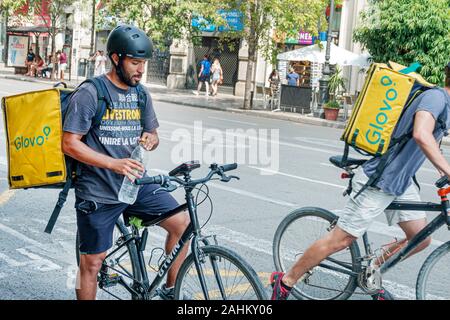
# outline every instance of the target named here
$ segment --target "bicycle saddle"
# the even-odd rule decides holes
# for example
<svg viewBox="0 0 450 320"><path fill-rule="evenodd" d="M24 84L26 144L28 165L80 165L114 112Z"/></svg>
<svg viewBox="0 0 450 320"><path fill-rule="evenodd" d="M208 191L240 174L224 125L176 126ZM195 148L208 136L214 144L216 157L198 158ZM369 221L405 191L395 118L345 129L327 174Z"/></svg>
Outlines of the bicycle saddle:
<svg viewBox="0 0 450 320"><path fill-rule="evenodd" d="M329 161L334 165L340 168L343 168L351 166L359 166L363 164L368 160L366 159L361 159L347 158L346 161L343 161L343 156L333 156L329 158Z"/></svg>
<svg viewBox="0 0 450 320"><path fill-rule="evenodd" d="M169 176L175 176L184 175L189 173L195 169L199 168L201 166L200 165L199 161L193 160L195 161L189 161L182 164L177 167L169 172Z"/></svg>
<svg viewBox="0 0 450 320"><path fill-rule="evenodd" d="M130 226L130 220L134 218L141 220L140 223L142 227L149 227L157 224L176 214L177 214L187 209L188 205L185 203L177 207L172 210L165 213L161 213L160 215L152 215L148 214L144 215L139 215L124 213L124 222L127 227Z"/></svg>

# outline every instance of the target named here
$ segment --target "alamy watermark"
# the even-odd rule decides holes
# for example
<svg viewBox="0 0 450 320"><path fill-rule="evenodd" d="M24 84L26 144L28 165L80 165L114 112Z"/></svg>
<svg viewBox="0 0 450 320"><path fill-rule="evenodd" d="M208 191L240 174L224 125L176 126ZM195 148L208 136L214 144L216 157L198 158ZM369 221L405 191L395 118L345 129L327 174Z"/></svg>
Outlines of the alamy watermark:
<svg viewBox="0 0 450 320"><path fill-rule="evenodd" d="M176 142L171 152L171 161L175 164L181 163L192 160L198 160L202 163L207 164L213 163L222 164L234 163L257 166L263 169L271 169L260 172L267 175L273 174L279 170L279 129L226 129L225 131L211 128L205 129L202 121L194 121L193 131L184 128L180 128L173 131L171 135L171 141Z"/></svg>

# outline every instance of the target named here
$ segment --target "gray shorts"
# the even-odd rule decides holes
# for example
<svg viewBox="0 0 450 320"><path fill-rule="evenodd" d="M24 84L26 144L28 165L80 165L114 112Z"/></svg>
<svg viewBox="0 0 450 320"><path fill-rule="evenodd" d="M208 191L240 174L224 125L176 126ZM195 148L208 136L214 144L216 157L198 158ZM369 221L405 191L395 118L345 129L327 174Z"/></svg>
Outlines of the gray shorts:
<svg viewBox="0 0 450 320"><path fill-rule="evenodd" d="M385 210L392 201L421 201L417 187L413 184L400 196L391 195L384 192L377 188L369 187L364 190L356 199L355 196L368 180L368 178L361 168L356 172L352 182L352 186L353 190L344 209L340 215L337 225L343 230L357 238L363 235L377 216L384 212L386 216L389 226L401 222L411 221L426 218L426 213L423 211L413 211Z"/></svg>

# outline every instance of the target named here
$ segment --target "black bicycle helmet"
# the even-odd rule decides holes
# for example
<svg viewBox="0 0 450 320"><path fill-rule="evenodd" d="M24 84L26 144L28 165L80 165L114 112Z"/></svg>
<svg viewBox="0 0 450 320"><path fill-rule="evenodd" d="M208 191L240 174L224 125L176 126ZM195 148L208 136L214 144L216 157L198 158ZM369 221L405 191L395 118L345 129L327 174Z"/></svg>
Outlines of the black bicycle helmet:
<svg viewBox="0 0 450 320"><path fill-rule="evenodd" d="M121 25L113 29L109 35L107 41L107 49L108 57L115 53L122 57L126 56L131 58L148 59L152 58L153 46L151 39L147 36L145 32L138 28L130 25Z"/></svg>

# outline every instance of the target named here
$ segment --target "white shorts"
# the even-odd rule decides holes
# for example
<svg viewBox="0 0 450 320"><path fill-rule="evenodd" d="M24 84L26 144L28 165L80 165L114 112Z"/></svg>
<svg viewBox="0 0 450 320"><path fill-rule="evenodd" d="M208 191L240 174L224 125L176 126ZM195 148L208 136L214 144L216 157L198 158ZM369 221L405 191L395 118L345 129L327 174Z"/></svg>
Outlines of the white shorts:
<svg viewBox="0 0 450 320"><path fill-rule="evenodd" d="M64 63L59 65L59 70L61 71L65 71L67 67L67 63Z"/></svg>
<svg viewBox="0 0 450 320"><path fill-rule="evenodd" d="M353 236L358 238L366 232L376 217L385 212L386 217L389 225L396 223L417 220L426 218L426 212L421 211L384 210L389 206L392 201L421 201L417 188L414 183L409 186L405 193L399 196L391 195L384 192L377 188L369 187L355 198L355 196L366 183L369 180L361 168L356 172L352 182L352 192L343 211L339 215L339 219L337 224L340 228Z"/></svg>

